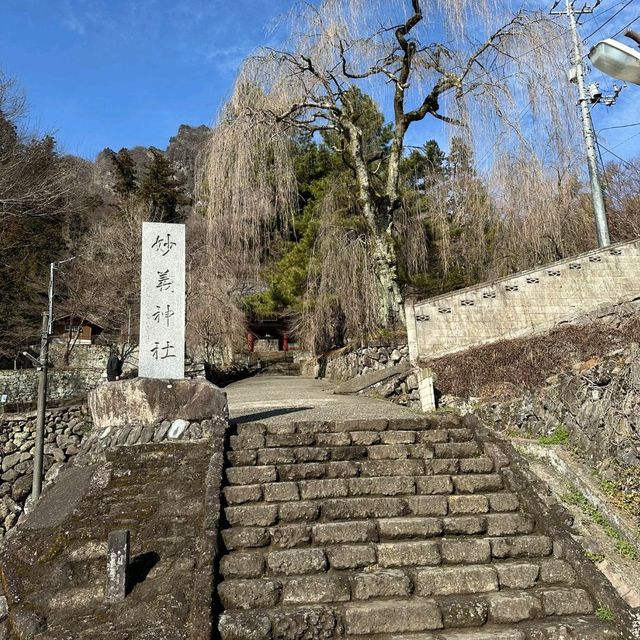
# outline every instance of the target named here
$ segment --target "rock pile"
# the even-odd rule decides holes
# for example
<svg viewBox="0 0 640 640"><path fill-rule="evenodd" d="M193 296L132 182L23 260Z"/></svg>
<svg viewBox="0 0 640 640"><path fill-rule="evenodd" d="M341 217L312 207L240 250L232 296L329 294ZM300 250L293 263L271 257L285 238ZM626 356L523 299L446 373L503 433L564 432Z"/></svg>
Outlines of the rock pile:
<svg viewBox="0 0 640 640"><path fill-rule="evenodd" d="M35 413L19 415L8 415L0 418L0 447L2 454L0 481L0 536L4 535L18 520L31 490L35 438L36 418ZM91 429L91 418L86 406L56 409L46 413L45 430L44 466L46 473L45 482L50 483L56 478L63 465L74 458L79 453L84 438Z"/></svg>
<svg viewBox="0 0 640 640"><path fill-rule="evenodd" d="M381 397L400 405L412 408L420 409L421 405L418 389L418 378L415 370L409 370L375 385L361 392L364 395L371 397Z"/></svg>

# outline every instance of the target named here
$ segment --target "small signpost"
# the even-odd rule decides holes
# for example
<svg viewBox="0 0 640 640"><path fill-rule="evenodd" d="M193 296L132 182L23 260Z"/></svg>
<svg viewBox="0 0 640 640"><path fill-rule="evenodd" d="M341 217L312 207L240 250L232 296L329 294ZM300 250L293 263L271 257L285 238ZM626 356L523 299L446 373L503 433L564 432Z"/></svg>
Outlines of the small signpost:
<svg viewBox="0 0 640 640"><path fill-rule="evenodd" d="M129 530L117 530L108 533L107 556L107 577L105 593L105 597L107 602L113 603L121 601L126 597L127 587L127 574L129 566L130 552L130 534Z"/></svg>
<svg viewBox="0 0 640 640"><path fill-rule="evenodd" d="M181 224L151 223L143 222L142 241L141 299L139 358L139 377L166 379L184 379L185 301L185 226Z"/></svg>

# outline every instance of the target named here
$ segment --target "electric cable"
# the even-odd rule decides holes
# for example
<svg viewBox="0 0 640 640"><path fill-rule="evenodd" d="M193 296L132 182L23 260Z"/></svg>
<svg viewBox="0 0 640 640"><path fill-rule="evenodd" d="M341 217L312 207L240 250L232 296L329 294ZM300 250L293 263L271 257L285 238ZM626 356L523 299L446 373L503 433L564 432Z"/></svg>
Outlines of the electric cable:
<svg viewBox="0 0 640 640"><path fill-rule="evenodd" d="M628 0L624 6L622 7L615 13L611 16L596 29L591 33L582 40L587 40L593 36L616 17L636 0Z"/></svg>
<svg viewBox="0 0 640 640"><path fill-rule="evenodd" d="M606 127L603 128L598 130L598 133L602 132L601 131L617 129L628 128L633 127L640 126L640 122L636 123L633 123L629 124L612 126Z"/></svg>
<svg viewBox="0 0 640 640"><path fill-rule="evenodd" d="M640 15L639 15L626 25L623 27L611 37L615 37L627 29L632 25L638 20L640 19Z"/></svg>
<svg viewBox="0 0 640 640"><path fill-rule="evenodd" d="M604 145L600 142L598 140L597 144L602 147L605 151L619 160L628 168L633 169L633 165L632 165L627 161L622 158L618 155L609 149Z"/></svg>
<svg viewBox="0 0 640 640"><path fill-rule="evenodd" d="M614 149L622 145L626 144L626 143L640 135L640 132L639 132L622 141L613 146Z"/></svg>

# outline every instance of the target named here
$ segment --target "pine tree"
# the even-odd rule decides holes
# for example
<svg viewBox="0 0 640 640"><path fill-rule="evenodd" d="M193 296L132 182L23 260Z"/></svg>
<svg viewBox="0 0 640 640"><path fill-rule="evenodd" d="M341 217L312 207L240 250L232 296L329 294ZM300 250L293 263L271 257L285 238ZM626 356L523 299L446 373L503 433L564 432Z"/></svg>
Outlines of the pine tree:
<svg viewBox="0 0 640 640"><path fill-rule="evenodd" d="M189 204L189 200L184 191L184 179L176 176L173 171L170 163L160 150L151 147L152 159L140 186L139 195L148 204L152 220L160 222L173 223L182 221L182 214L178 211L179 206Z"/></svg>
<svg viewBox="0 0 640 640"><path fill-rule="evenodd" d="M113 188L116 193L123 198L133 195L136 191L138 187L136 168L135 162L126 148L122 148L116 153L109 149L104 150L113 164L114 178Z"/></svg>

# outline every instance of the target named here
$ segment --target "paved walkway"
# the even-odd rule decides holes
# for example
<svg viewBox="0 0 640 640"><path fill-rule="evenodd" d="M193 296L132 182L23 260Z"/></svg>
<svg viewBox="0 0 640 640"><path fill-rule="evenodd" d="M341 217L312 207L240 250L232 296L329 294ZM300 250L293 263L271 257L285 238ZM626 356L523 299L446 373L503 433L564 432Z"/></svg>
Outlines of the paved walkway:
<svg viewBox="0 0 640 640"><path fill-rule="evenodd" d="M226 387L231 419L237 422L263 421L274 422L289 422L305 420L335 420L404 417L416 416L415 412L387 401L373 399L361 396L333 395L334 384L328 381L288 376L271 376L265 375L237 382Z"/></svg>

